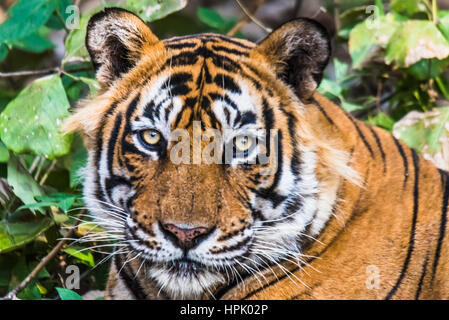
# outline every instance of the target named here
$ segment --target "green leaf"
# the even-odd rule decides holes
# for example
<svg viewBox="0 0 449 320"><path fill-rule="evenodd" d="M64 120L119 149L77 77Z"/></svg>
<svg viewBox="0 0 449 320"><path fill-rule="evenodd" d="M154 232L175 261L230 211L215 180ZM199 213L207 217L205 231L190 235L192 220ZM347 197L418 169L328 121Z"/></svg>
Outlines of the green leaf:
<svg viewBox="0 0 449 320"><path fill-rule="evenodd" d="M44 195L44 194L41 188L28 172L20 163L16 156L11 156L8 162L7 173L7 179L8 183L13 189L14 194L25 204L36 203L35 197Z"/></svg>
<svg viewBox="0 0 449 320"><path fill-rule="evenodd" d="M5 145L0 141L0 163L3 163L8 162L10 155L9 157L9 152Z"/></svg>
<svg viewBox="0 0 449 320"><path fill-rule="evenodd" d="M328 79L324 78L322 81L318 90L321 94L325 95L330 98L331 98L335 97L341 99L339 100L343 100L342 91L343 89L338 83Z"/></svg>
<svg viewBox="0 0 449 320"><path fill-rule="evenodd" d="M11 272L16 262L15 256L4 255L0 255L0 287L4 286L2 287L8 286L10 282Z"/></svg>
<svg viewBox="0 0 449 320"><path fill-rule="evenodd" d="M63 288L57 287L56 288L56 289L62 301L63 300L83 300L81 296L75 292L71 290Z"/></svg>
<svg viewBox="0 0 449 320"><path fill-rule="evenodd" d="M385 113L381 112L373 116L369 116L366 122L372 125L380 127L385 129L391 132L393 128L395 121L388 115Z"/></svg>
<svg viewBox="0 0 449 320"><path fill-rule="evenodd" d="M449 44L433 22L420 20L409 20L398 27L392 38L395 41L390 41L386 49L386 54L385 58L387 65L394 61L398 67L408 67L423 59L430 59L435 58L441 60L449 56Z"/></svg>
<svg viewBox="0 0 449 320"><path fill-rule="evenodd" d="M82 263L87 265L94 268L95 264L94 258L91 252L85 248L80 246L72 246L62 250L66 253L76 258L77 259Z"/></svg>
<svg viewBox="0 0 449 320"><path fill-rule="evenodd" d="M87 158L88 156L87 151L80 137L76 135L73 142L73 150L70 155L70 162L69 166L70 174L70 187L72 188L78 185L81 185L84 181L85 177L80 170L82 170L87 164Z"/></svg>
<svg viewBox="0 0 449 320"><path fill-rule="evenodd" d="M78 199L77 195L61 193L53 193L53 194L41 196L37 196L36 199L39 201L46 203L53 203L66 213L75 203Z"/></svg>
<svg viewBox="0 0 449 320"><path fill-rule="evenodd" d="M8 47L5 43L0 43L0 62L5 59L8 53L9 48Z"/></svg>
<svg viewBox="0 0 449 320"><path fill-rule="evenodd" d="M357 110L361 110L365 108L364 107L359 105L354 104L343 100L341 103L342 108L348 112L352 112Z"/></svg>
<svg viewBox="0 0 449 320"><path fill-rule="evenodd" d="M426 12L426 7L423 2L422 0L391 0L391 8L396 11L400 13L408 13L406 14L412 15L419 12Z"/></svg>
<svg viewBox="0 0 449 320"><path fill-rule="evenodd" d="M406 69L406 72L414 77L419 80L422 81L438 77L441 73L445 71L449 65L449 59L440 60L433 58L435 59L423 59L412 65Z"/></svg>
<svg viewBox="0 0 449 320"><path fill-rule="evenodd" d="M97 80L95 79L88 78L84 77L79 77L80 80L84 83L88 85L90 92L91 95L93 95L97 94L100 88L100 87Z"/></svg>
<svg viewBox="0 0 449 320"><path fill-rule="evenodd" d="M0 116L0 128L1 139L9 149L17 153L32 151L34 154L43 156L53 159L69 153L72 135L64 135L59 131L63 120L68 114L68 110L70 106L60 79L59 75L53 75L39 79L33 82L26 88L12 101L7 106Z"/></svg>
<svg viewBox="0 0 449 320"><path fill-rule="evenodd" d="M55 8L56 4L54 0L20 0L9 10L10 18L0 25L0 43L6 41L15 41L34 33L43 25L47 22Z"/></svg>
<svg viewBox="0 0 449 320"><path fill-rule="evenodd" d="M85 46L86 30L88 22L93 15L99 11L100 11L104 8L100 6L100 8L82 15L79 22L79 28L71 30L66 39L65 44L66 53L62 63L65 64L69 62L76 61L89 61L89 55Z"/></svg>
<svg viewBox="0 0 449 320"><path fill-rule="evenodd" d="M54 48L53 43L47 39L45 34L49 32L42 31L37 33L34 33L24 38L12 42L13 46L25 51L33 52L34 53L38 53Z"/></svg>
<svg viewBox="0 0 449 320"><path fill-rule="evenodd" d="M213 28L220 29L222 29L226 27L226 21L219 13L214 10L208 8L200 7L199 7L197 11L197 14L200 21Z"/></svg>
<svg viewBox="0 0 449 320"><path fill-rule="evenodd" d="M214 10L207 8L199 7L197 11L197 15L200 21L212 28L220 32L224 33L233 27L236 22L235 18L226 18L222 17L219 13Z"/></svg>
<svg viewBox="0 0 449 320"><path fill-rule="evenodd" d="M449 107L440 107L424 113L413 111L409 113L402 119L395 124L393 132L396 137L401 139L409 146L421 152L430 156L434 156L438 154L443 158L443 145L447 148L449 145ZM447 159L448 163L445 164L449 166L449 159Z"/></svg>
<svg viewBox="0 0 449 320"><path fill-rule="evenodd" d="M68 14L66 11L67 7L68 7L74 4L73 3L71 0L58 0L57 3L56 7L56 11L58 15L62 21L64 23L71 14L70 11Z"/></svg>
<svg viewBox="0 0 449 320"><path fill-rule="evenodd" d="M172 13L180 10L184 8L187 4L187 0L166 0L162 1L158 0L127 0L125 4L125 8L139 15L144 21L149 22L157 20L163 18Z"/></svg>
<svg viewBox="0 0 449 320"><path fill-rule="evenodd" d="M29 274L32 270L31 265L28 265L25 255L21 255L16 261L16 262L12 269L11 276L11 280L9 284L9 290L11 290L24 280ZM41 295L39 290L36 284L36 280L33 279L26 287L26 288L19 293L18 296L19 299L30 300L41 299Z"/></svg>
<svg viewBox="0 0 449 320"><path fill-rule="evenodd" d="M365 22L360 23L351 30L349 38L349 50L353 64L353 68L360 69L383 49L387 46L393 34L401 24L401 22L396 21L392 14L386 14L388 15L378 17L377 28L372 28L374 27Z"/></svg>
<svg viewBox="0 0 449 320"><path fill-rule="evenodd" d="M41 216L35 217L32 221L20 222L16 222L0 221L0 254L2 254L16 249L36 239L40 235L44 232L53 224L52 220L46 217Z"/></svg>
<svg viewBox="0 0 449 320"><path fill-rule="evenodd" d="M438 20L438 27L447 40L449 40L449 11L439 11L438 14L439 19Z"/></svg>
<svg viewBox="0 0 449 320"><path fill-rule="evenodd" d="M341 62L336 58L334 58L333 63L334 61L335 75L336 81L340 82L341 81L346 77L349 67L347 63Z"/></svg>

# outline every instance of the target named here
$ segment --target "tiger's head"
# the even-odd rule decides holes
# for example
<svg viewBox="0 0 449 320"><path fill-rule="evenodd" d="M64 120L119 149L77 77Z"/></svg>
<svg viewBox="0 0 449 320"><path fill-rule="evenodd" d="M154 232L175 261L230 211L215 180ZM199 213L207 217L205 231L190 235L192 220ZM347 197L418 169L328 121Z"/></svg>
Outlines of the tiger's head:
<svg viewBox="0 0 449 320"><path fill-rule="evenodd" d="M102 89L98 96L87 101L71 116L66 125L67 130L81 131L89 155L85 175L84 197L89 209L111 237L117 239L117 250L144 264L145 276L151 278L168 295L175 298L196 298L248 273L253 273L286 259L301 261L301 247L304 241L317 235L332 213L338 181L356 176L348 165L348 155L334 147L328 138L319 137L313 125L305 120L305 110L319 84L330 54L329 38L321 25L309 19L297 19L283 25L258 44L217 34L203 34L159 40L136 15L121 9L106 9L92 17L88 25L86 43Z"/></svg>

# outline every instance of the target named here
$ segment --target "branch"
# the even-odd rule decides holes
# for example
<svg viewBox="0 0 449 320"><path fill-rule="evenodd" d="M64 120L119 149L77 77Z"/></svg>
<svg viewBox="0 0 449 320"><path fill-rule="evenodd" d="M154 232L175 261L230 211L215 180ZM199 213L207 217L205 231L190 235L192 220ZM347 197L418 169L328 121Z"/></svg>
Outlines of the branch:
<svg viewBox="0 0 449 320"><path fill-rule="evenodd" d="M67 238L71 238L74 234L80 222L78 222L67 234L64 239L60 240L56 246L46 255L32 271L21 283L2 298L0 300L17 300L17 294L24 290L33 279L36 278L39 273L54 257L60 250L67 241ZM85 213L84 209L81 213L81 217Z"/></svg>
<svg viewBox="0 0 449 320"><path fill-rule="evenodd" d="M25 76L42 75L57 73L61 70L57 66L56 68L52 68L40 70L24 71L12 72L8 72L6 73L0 72L0 78L17 77Z"/></svg>
<svg viewBox="0 0 449 320"><path fill-rule="evenodd" d="M63 70L63 69L59 67L55 67L53 68L38 70L25 71L11 72L3 73L5 72L0 72L0 78L19 77L27 76L44 75L56 73L63 74L74 73L78 72L89 71L93 69L91 68L82 68L70 70Z"/></svg>
<svg viewBox="0 0 449 320"><path fill-rule="evenodd" d="M256 7L253 13L249 12L249 10L242 4L240 0L236 0L236 1L246 16L243 17L227 34L228 36L232 36L236 33L247 23L251 20L253 22L269 34L272 30L271 28L267 27L253 15L257 10L265 1L260 1L258 5Z"/></svg>

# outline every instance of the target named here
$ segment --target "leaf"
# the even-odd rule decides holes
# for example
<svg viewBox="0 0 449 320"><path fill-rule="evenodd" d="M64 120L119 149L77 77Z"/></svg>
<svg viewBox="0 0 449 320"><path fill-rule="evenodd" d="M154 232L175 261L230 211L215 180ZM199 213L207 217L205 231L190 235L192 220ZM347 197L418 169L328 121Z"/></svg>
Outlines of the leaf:
<svg viewBox="0 0 449 320"><path fill-rule="evenodd" d="M16 249L27 244L28 243L35 240L36 238L44 232L53 224L52 220L46 217L40 216L35 218L31 221L21 222L14 222L0 221L0 254L2 254Z"/></svg>
<svg viewBox="0 0 449 320"><path fill-rule="evenodd" d="M157 20L163 18L172 13L180 10L184 8L187 4L187 0L166 0L162 1L158 0L126 0L125 8L139 15L144 21L149 22Z"/></svg>
<svg viewBox="0 0 449 320"><path fill-rule="evenodd" d="M343 89L338 83L328 79L324 78L323 79L318 90L321 94L325 95L330 98L336 97L340 99L341 100L343 100L342 91Z"/></svg>
<svg viewBox="0 0 449 320"><path fill-rule="evenodd" d="M340 61L336 58L335 57L333 61L334 63L335 75L336 81L340 82L341 81L346 77L349 67L348 64Z"/></svg>
<svg viewBox="0 0 449 320"><path fill-rule="evenodd" d="M71 0L58 0L57 3L56 7L56 11L61 20L65 23L67 19L70 15L71 14L70 12L68 13L66 8L74 4L73 3Z"/></svg>
<svg viewBox="0 0 449 320"><path fill-rule="evenodd" d="M392 36L393 41L390 41L386 49L386 54L385 59L387 64L394 62L400 67L408 67L423 59L430 59L435 58L441 60L449 56L449 44L438 29L433 22L420 20L409 20L398 27L396 31Z"/></svg>
<svg viewBox="0 0 449 320"><path fill-rule="evenodd" d="M0 141L0 163L3 163L8 162L9 158L9 152L5 145Z"/></svg>
<svg viewBox="0 0 449 320"><path fill-rule="evenodd" d="M11 290L24 280L29 274L32 270L32 268L27 262L25 255L21 255L16 261L16 262L12 269L11 276L11 280L9 284L9 290ZM41 299L41 295L39 290L36 285L36 280L34 279L29 283L24 290L23 290L18 294L18 298L21 299L30 300Z"/></svg>
<svg viewBox="0 0 449 320"><path fill-rule="evenodd" d="M46 32L37 32L39 33L34 33L24 38L12 42L13 46L25 51L33 52L34 53L38 53L54 48L53 43L46 38L45 35Z"/></svg>
<svg viewBox="0 0 449 320"><path fill-rule="evenodd" d="M80 80L84 83L88 85L90 92L91 95L93 95L97 94L100 89L100 87L98 81L95 79L88 78L84 77L79 77Z"/></svg>
<svg viewBox="0 0 449 320"><path fill-rule="evenodd" d="M402 13L400 12L404 12L410 15L412 15L419 12L426 12L426 7L423 2L422 0L391 0L391 8L396 11Z"/></svg>
<svg viewBox="0 0 449 320"><path fill-rule="evenodd" d="M236 21L235 19L231 18L226 18L222 17L219 13L214 10L207 8L199 7L197 11L197 15L200 21L201 21L210 27L214 28L223 33L232 28Z"/></svg>
<svg viewBox="0 0 449 320"><path fill-rule="evenodd" d="M352 112L357 110L361 110L365 108L364 107L359 105L354 104L343 100L341 103L342 108L346 111L348 112Z"/></svg>
<svg viewBox="0 0 449 320"><path fill-rule="evenodd" d="M200 7L199 7L197 11L197 13L199 20L209 26L217 29L221 29L225 27L226 27L226 22L220 14L214 10L208 8Z"/></svg>
<svg viewBox="0 0 449 320"><path fill-rule="evenodd" d="M83 300L81 296L75 292L71 290L63 288L58 287L54 288L56 289L62 301L63 300Z"/></svg>
<svg viewBox="0 0 449 320"><path fill-rule="evenodd" d="M64 135L59 131L63 120L68 114L68 110L70 106L60 79L59 75L53 75L36 80L23 90L20 93L14 100L10 102L0 116L0 128L1 139L8 148L16 153L20 153L30 151L37 155L45 156L50 159L56 158L68 153L70 149L72 135Z"/></svg>
<svg viewBox="0 0 449 320"><path fill-rule="evenodd" d="M78 198L78 196L77 195L62 193L53 193L53 194L41 196L37 196L36 199L45 203L53 203L66 213L73 205L74 205Z"/></svg>
<svg viewBox="0 0 449 320"><path fill-rule="evenodd" d="M55 8L56 4L54 0L20 0L9 10L10 18L0 25L0 43L7 41L15 41L34 33L43 25L47 22Z"/></svg>
<svg viewBox="0 0 449 320"><path fill-rule="evenodd" d="M15 256L5 255L1 255L0 258L0 287L4 286L8 286L10 282L11 272L16 262L16 258Z"/></svg>
<svg viewBox="0 0 449 320"><path fill-rule="evenodd" d="M7 173L8 177L7 178L8 183L13 189L14 194L25 204L36 203L35 197L44 195L44 194L41 188L28 172L20 163L16 156L11 156L8 162Z"/></svg>
<svg viewBox="0 0 449 320"><path fill-rule="evenodd" d="M439 60L434 58L435 59L423 59L412 65L406 69L406 72L414 77L419 80L422 81L438 77L441 73L445 71L449 65L449 59L447 58L443 60Z"/></svg>
<svg viewBox="0 0 449 320"><path fill-rule="evenodd" d="M449 39L449 11L444 11L440 10L438 13L438 18L439 16L438 23L438 27L441 32L445 37L448 41Z"/></svg>
<svg viewBox="0 0 449 320"><path fill-rule="evenodd" d="M351 30L349 38L349 50L353 64L353 68L360 69L377 54L386 47L395 31L401 24L390 14L378 17L377 28L374 28L365 22L359 23Z"/></svg>
<svg viewBox="0 0 449 320"><path fill-rule="evenodd" d="M87 165L87 158L88 156L87 151L80 137L76 135L73 142L73 150L70 155L70 163L69 167L70 173L70 187L72 188L78 185L81 185L84 181L85 177L82 173L82 169Z"/></svg>
<svg viewBox="0 0 449 320"><path fill-rule="evenodd" d="M449 170L449 107L440 107L424 113L413 111L408 114L394 125L393 132L394 136L404 141L409 146L421 152L424 157L434 162L439 167L446 170Z"/></svg>
<svg viewBox="0 0 449 320"><path fill-rule="evenodd" d="M395 123L394 119L393 119L388 115L385 113L381 112L373 116L368 117L367 121L366 122L372 125L380 127L385 129L391 132Z"/></svg>
<svg viewBox="0 0 449 320"><path fill-rule="evenodd" d="M63 251L68 254L76 258L81 262L91 267L94 267L95 265L94 257L90 251L83 247L77 246L70 246L72 247L65 248Z"/></svg>
<svg viewBox="0 0 449 320"><path fill-rule="evenodd" d="M83 14L80 19L79 24L79 28L71 30L66 39L65 44L66 53L64 58L61 64L65 64L72 61L85 61L89 60L89 55L85 46L86 30L88 22L93 15L99 11L100 11L104 8L101 7L96 10Z"/></svg>
<svg viewBox="0 0 449 320"><path fill-rule="evenodd" d="M0 43L0 62L5 59L8 53L8 46L4 43Z"/></svg>

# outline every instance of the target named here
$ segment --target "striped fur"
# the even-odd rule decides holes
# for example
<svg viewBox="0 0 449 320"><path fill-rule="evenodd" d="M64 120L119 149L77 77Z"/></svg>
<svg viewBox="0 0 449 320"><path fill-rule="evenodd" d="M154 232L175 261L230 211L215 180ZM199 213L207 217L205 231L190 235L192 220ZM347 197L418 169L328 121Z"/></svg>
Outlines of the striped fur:
<svg viewBox="0 0 449 320"><path fill-rule="evenodd" d="M330 54L329 42L322 28L310 20L302 19L287 23L258 45L247 41L214 34L202 34L159 41L142 21L129 12L118 9L108 9L93 17L89 24L86 44L93 60L102 89L99 95L85 102L66 123L66 131L78 130L82 133L89 155L84 189L85 201L97 222L108 231L105 237L117 240L116 253L113 257L106 297L110 299L171 299L175 298L272 299L401 299L449 297L447 236L448 174L439 170L386 132L360 122L315 92ZM234 160L229 164L195 164L192 154L192 164L174 164L169 155L175 144L167 139L176 129L185 129L190 134L197 130L215 129L222 133L226 143L242 132L260 129L275 130L278 144L267 142L266 148L276 165L272 174L263 174L270 164L255 163L250 165ZM168 222L188 228L202 226L211 232L188 251L179 247L161 227ZM139 138L139 131L155 128L164 138L158 148L147 148ZM367 269L379 271L373 288ZM201 125L195 129L195 120Z"/></svg>

